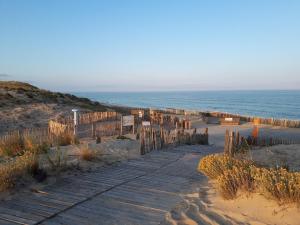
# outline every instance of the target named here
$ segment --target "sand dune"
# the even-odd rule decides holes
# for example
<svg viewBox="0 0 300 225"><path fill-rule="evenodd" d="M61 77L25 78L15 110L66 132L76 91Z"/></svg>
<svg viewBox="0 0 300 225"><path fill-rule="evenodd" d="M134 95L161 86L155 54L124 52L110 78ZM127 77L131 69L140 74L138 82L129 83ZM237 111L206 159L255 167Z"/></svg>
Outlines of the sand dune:
<svg viewBox="0 0 300 225"><path fill-rule="evenodd" d="M279 205L274 201L257 194L252 194L248 196L242 195L235 200L226 201L221 198L211 184L206 184L208 185L199 188L198 192L191 194L182 196L184 201L175 207L171 212L166 215L163 225L184 225L207 224L237 225L240 224L263 225L294 225L299 224L300 218L300 209L293 205Z"/></svg>

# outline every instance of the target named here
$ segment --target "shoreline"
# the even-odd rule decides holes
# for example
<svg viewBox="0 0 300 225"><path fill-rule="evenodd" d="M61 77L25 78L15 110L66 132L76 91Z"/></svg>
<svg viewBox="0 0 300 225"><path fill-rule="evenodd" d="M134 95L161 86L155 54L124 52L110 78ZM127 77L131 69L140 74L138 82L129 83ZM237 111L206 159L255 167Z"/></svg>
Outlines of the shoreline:
<svg viewBox="0 0 300 225"><path fill-rule="evenodd" d="M226 117L239 118L242 120L240 121L249 122L253 122L253 123L269 125L276 126L294 128L300 128L300 119L296 120L286 118L266 117L253 116L249 115L244 115L226 112L218 111L212 111L206 110L208 111L198 110L193 110L182 108L172 108L168 107L162 108L158 107L154 108L148 107L149 108L141 107L135 107L118 104L112 104L98 102L108 107L114 107L123 108L127 110L135 109L150 110L156 110L161 111L165 113L170 113L167 109L172 109L178 111L183 111L186 113L183 115L200 115L204 116L221 118Z"/></svg>
<svg viewBox="0 0 300 225"><path fill-rule="evenodd" d="M263 93L252 91L242 91L238 90L237 92L228 91L224 92L213 91L210 93L198 91L194 92L141 92L71 92L79 96L87 97L99 102L104 102L104 104L109 105L138 108L149 108L165 109L166 107L175 108L180 108L192 111L209 112L215 112L239 115L245 117L251 117L270 118L286 120L300 120L299 107L300 101L299 103L300 92L296 91L295 95L288 91L286 93L277 91L263 92Z"/></svg>

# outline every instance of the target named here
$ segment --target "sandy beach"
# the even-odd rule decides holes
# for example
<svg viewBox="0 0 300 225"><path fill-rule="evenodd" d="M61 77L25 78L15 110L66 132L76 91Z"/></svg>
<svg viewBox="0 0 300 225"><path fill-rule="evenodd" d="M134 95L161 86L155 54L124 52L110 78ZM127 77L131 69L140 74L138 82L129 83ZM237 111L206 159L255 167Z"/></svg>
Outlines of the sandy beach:
<svg viewBox="0 0 300 225"><path fill-rule="evenodd" d="M165 220L162 224L169 225L177 225L182 224L186 225L207 224L226 224L234 225L238 224L261 225L266 225L270 224L275 225L295 225L299 223L300 217L300 209L295 205L280 205L275 201L267 198L258 194L253 194L246 196L241 194L236 200L225 200L218 194L214 188L214 184L210 183L206 185L203 183L197 192L188 194L183 196L183 202L174 207L172 211L166 215Z"/></svg>

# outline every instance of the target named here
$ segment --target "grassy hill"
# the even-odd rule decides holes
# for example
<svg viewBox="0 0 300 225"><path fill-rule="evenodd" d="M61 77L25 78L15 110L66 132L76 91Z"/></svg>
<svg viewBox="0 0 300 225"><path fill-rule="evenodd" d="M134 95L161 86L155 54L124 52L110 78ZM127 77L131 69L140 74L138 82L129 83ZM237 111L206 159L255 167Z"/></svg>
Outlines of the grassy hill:
<svg viewBox="0 0 300 225"><path fill-rule="evenodd" d="M44 90L27 83L12 81L0 81L0 133L12 130L24 128L37 127L46 126L49 119L72 113L71 112L71 108L77 108L83 111L116 111L126 113L128 109L120 107L112 107L91 100L87 98L81 98L70 94L66 94L58 92L53 92L46 90Z"/></svg>
<svg viewBox="0 0 300 225"><path fill-rule="evenodd" d="M101 111L111 110L111 108L105 106L97 102L92 101L86 98L80 98L70 94L65 94L57 92L53 92L46 90L40 89L34 86L27 83L18 82L12 81L0 81L0 107L7 106L13 106L16 104L22 104L43 103L47 103L47 104L51 103L71 105L75 107L76 106L90 110Z"/></svg>

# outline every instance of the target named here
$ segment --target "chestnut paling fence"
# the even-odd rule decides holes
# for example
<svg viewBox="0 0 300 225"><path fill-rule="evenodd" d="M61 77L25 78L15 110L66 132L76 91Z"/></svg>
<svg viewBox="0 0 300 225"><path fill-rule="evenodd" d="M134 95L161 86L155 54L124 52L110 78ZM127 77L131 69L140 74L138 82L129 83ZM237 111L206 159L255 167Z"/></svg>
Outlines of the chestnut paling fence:
<svg viewBox="0 0 300 225"><path fill-rule="evenodd" d="M74 125L73 116L68 116L70 117L55 119L57 120L50 120L47 127L25 129L9 132L0 136L0 143L7 143L12 142L17 139L22 140L30 139L33 143L38 144L48 143L55 144L56 138L65 134L74 135ZM77 130L79 139L80 138L84 137L107 136L115 135L119 134L120 128L120 114L113 112L94 112L90 113L79 114L79 117ZM126 132L126 129L123 130Z"/></svg>
<svg viewBox="0 0 300 225"><path fill-rule="evenodd" d="M48 126L44 128L33 128L20 130L16 131L8 132L7 134L0 136L0 144L5 143L13 142L13 140L19 139L26 140L24 139L29 139L35 144L41 144L51 142L54 138L54 137L49 130Z"/></svg>
<svg viewBox="0 0 300 225"><path fill-rule="evenodd" d="M107 136L118 135L120 132L121 114L114 112L94 112L90 113L79 114L78 125L74 128L74 120L72 116L55 120L51 120L49 123L49 127L51 132L58 135L62 132L67 131L72 131L74 134L76 131L76 136L80 138L85 138L89 137L94 138L97 136ZM126 132L126 129L123 130Z"/></svg>
<svg viewBox="0 0 300 225"><path fill-rule="evenodd" d="M208 128L205 129L204 133L198 133L197 129L187 129L189 130L182 129L178 129L168 130L162 127L158 129L151 126L146 127L142 127L139 133L141 154L143 155L153 150L158 150L164 148L172 147L180 145L186 145L186 144L190 145L195 144L208 145Z"/></svg>
<svg viewBox="0 0 300 225"><path fill-rule="evenodd" d="M275 137L258 137L258 136L254 134L257 132L253 132L252 135L251 135L247 137L241 136L239 132L237 132L226 130L225 134L224 151L225 155L233 156L237 153L244 150L255 146L259 146L263 147L264 146L283 145L300 144L300 140L296 140L286 139Z"/></svg>
<svg viewBox="0 0 300 225"><path fill-rule="evenodd" d="M291 128L300 128L300 121L298 120L278 119L272 118L268 118L252 117L244 116L236 114L225 113L219 112L213 112L209 113L204 113L202 114L208 114L206 115L220 118L230 117L231 118L240 118L242 122L243 121L247 122L251 122L258 125L258 124L262 124L276 126Z"/></svg>

